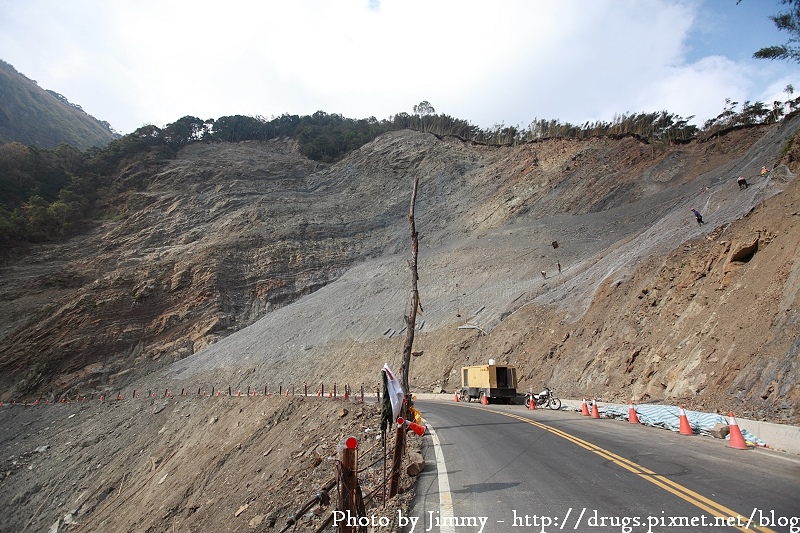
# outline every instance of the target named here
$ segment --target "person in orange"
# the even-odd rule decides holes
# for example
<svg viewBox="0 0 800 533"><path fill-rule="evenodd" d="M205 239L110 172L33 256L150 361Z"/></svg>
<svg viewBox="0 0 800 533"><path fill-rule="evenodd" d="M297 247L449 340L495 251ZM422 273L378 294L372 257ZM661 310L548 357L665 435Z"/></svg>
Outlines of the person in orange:
<svg viewBox="0 0 800 533"><path fill-rule="evenodd" d="M769 171L768 170L766 167L767 166L762 166L762 168L760 172L760 175L763 177L767 175Z"/></svg>

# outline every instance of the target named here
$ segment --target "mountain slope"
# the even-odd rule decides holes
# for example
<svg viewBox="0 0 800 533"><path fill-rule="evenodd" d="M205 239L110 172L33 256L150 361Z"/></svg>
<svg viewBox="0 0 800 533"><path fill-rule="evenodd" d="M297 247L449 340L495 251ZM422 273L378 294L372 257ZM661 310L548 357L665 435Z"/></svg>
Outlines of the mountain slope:
<svg viewBox="0 0 800 533"><path fill-rule="evenodd" d="M0 142L17 142L42 148L53 148L62 142L81 149L105 145L117 136L108 127L55 93L40 88L36 83L18 72L9 64L0 59Z"/></svg>
<svg viewBox="0 0 800 533"><path fill-rule="evenodd" d="M793 231L794 187L792 170L781 164L765 179L756 177L761 166L796 157L797 147L786 148L800 125L796 116L779 125L735 130L709 141L672 146L650 144L634 137L547 141L510 147L488 147L411 131L387 133L333 165L318 164L301 157L292 143L194 144L183 149L175 160L129 166L117 179L140 188L117 199L124 220L99 224L96 231L61 245L42 246L24 260L4 266L0 295L9 311L0 324L0 394L4 400L37 393L57 397L91 389L145 388L260 387L266 382L301 385L319 380L371 384L385 360L398 368L408 293L408 210L413 177L421 177L415 217L420 240L420 287L423 309L412 368L412 385L419 389L456 388L459 366L493 357L520 365L526 387L555 386L564 396L645 397L653 401L682 397L725 411L735 391L753 416L796 422L797 409L783 404L797 395L796 347L784 341L797 338L797 249L786 236ZM739 284L772 279L758 316L774 316L767 328L761 321L699 320L698 301L706 302L706 314L740 311ZM723 249L752 239L754 229L762 230L757 253L734 275ZM708 223L698 227L688 209L699 207ZM751 176L752 187L739 192L734 177ZM770 257L759 272L749 268ZM782 265L770 278L761 274Z"/></svg>

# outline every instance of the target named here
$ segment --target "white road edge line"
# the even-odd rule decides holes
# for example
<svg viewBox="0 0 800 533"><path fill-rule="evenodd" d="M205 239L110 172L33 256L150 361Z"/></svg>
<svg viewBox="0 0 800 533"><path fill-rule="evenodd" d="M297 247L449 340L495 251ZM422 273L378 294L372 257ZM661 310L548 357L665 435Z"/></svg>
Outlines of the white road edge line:
<svg viewBox="0 0 800 533"><path fill-rule="evenodd" d="M436 460L438 482L439 496L440 501L439 505L440 533L455 533L453 503L445 461L438 436L432 426L426 423L427 427L432 439Z"/></svg>

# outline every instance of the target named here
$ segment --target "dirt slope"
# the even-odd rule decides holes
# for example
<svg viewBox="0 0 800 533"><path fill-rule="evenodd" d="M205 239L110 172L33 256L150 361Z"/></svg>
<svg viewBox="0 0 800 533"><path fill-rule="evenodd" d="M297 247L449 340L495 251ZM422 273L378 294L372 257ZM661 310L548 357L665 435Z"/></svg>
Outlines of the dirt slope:
<svg viewBox="0 0 800 533"><path fill-rule="evenodd" d="M628 176L629 186L608 186L604 207L624 188L624 205L597 212L581 207L589 200L576 194L563 201L578 213L545 217L536 211L550 192L536 191L537 179L528 184L526 199L521 198L519 181L505 179L496 192L475 203L485 209L477 219L475 206L458 213L463 235L425 223L432 213L446 218L450 203L430 205L437 192L424 187L417 225L423 236L420 260L420 288L424 311L416 346L424 354L412 361L412 385L428 390L457 388L459 366L493 358L518 364L524 371L526 387L554 386L570 397L590 396L617 400L684 401L695 407L726 412L732 408L754 418L797 423L797 346L797 247L794 237L797 207L791 171L781 165L767 178L752 177L771 151L781 149L782 136L763 132L737 151L729 138L713 149L703 145L678 149L656 165L662 174L687 183L664 185ZM353 267L335 282L168 369L158 379L209 385L230 382L240 386L267 381L290 383L314 380L368 382L385 359L398 368L408 281L404 254L384 255ZM501 176L512 174L523 155L529 163L538 152L535 146L503 153ZM695 161L708 162L710 170L690 180L684 173ZM730 254L758 240L757 253L731 262ZM605 144L605 159L617 160L620 147L635 139ZM736 169L749 176L752 186L741 192L735 184ZM705 213L707 223L700 227L688 211L694 205ZM600 151L597 145L588 144L579 153ZM768 198L788 185L792 190L773 198ZM761 302L756 314L751 306L754 300ZM750 321L727 319L755 315ZM478 329L457 329L467 323Z"/></svg>
<svg viewBox="0 0 800 533"><path fill-rule="evenodd" d="M418 343L425 355L414 384L453 388L452 367L513 353L516 364L531 369L530 386L546 382L568 392L611 397L633 393L659 400L700 390L718 397L732 394L731 383L708 378L690 384L685 377L654 387L644 367L622 388L606 389L607 372L638 350L637 361L672 361L691 372L704 351L714 350L721 363L741 357L739 346L714 346L710 338L733 339L721 324L676 319L675 312L648 315L647 328L623 320L635 302L611 297L618 307L607 309L608 286L628 287L638 271L673 253L677 267L698 260L694 249L706 238L728 242L731 231L751 240L753 230L761 230L760 249L789 229L779 224L792 212L791 200L765 210L776 217L748 228L744 215L792 183L790 140L800 123L798 116L780 125L736 130L707 142L672 146L649 144L634 137L547 141L512 147L486 147L409 131L387 134L334 165L322 167L299 156L291 143L196 144L185 148L175 160L144 163L127 168L118 178L136 190L118 198L118 208L127 216L62 245L43 246L4 267L0 292L6 311L0 325L0 395L5 401L26 396L55 399L92 390L119 390L141 380L138 388L261 387L267 383L299 384L319 380L359 383L377 380L377 370L388 360L397 368L407 294L407 214L412 177L420 176L416 223L421 234L420 287L423 306ZM522 323L511 336L581 366L594 359L611 361L577 377L571 362L563 374L542 375L535 360L544 355L510 348L512 341L493 331L519 309L553 317L546 337ZM784 266L772 291L786 294L769 307L790 317L765 329L759 322L745 321L743 333L748 339L782 339L796 312L795 249L786 244L779 259ZM791 361L786 345L771 341L749 355ZM708 295L712 313L737 300L735 285ZM653 279L638 289L663 294L667 280L685 275L666 263L663 279ZM682 342L664 342L670 334L677 339L700 338L703 348L690 355ZM751 414L795 420L795 413L776 413L765 404ZM700 257L715 257L712 267L725 268L720 244ZM604 309L602 325L582 326L592 315L591 308ZM687 211L693 205L703 212L708 223L699 227ZM604 330L602 349L582 331ZM734 177L747 174L753 186L739 192ZM766 178L756 176L763 163L777 168ZM729 374L723 366L700 373ZM687 300L676 294L659 302ZM480 329L458 330L467 321ZM704 282L719 276L711 267Z"/></svg>
<svg viewBox="0 0 800 533"><path fill-rule="evenodd" d="M376 402L361 404L336 399L293 397L163 397L159 397L48 405L0 409L1 445L0 494L5 511L0 514L0 531L11 533L58 531L102 532L227 531L279 531L335 477L339 443L353 435L359 440L359 478L367 507L384 516L396 518L398 508L406 511L410 495L403 492L384 509L382 496L368 497L383 482L383 447L379 439L380 409ZM314 531L336 507L337 488L328 493L334 505L313 505L298 521L297 531ZM419 448L420 438L410 432L409 448ZM410 478L404 473L399 485L404 492L410 487Z"/></svg>
<svg viewBox="0 0 800 533"><path fill-rule="evenodd" d="M680 401L691 408L799 424L800 281L800 186L795 178L800 117L779 125L737 130L704 143L670 146L648 144L636 138L549 141L514 147L485 147L408 131L388 134L332 166L315 165L285 142L188 146L175 160L134 164L117 178L136 189L116 200L123 217L64 244L38 247L22 258L6 260L0 281L0 400L72 399L106 390L116 401L0 407L0 497L14 512L1 514L0 531L280 531L286 516L314 496L332 473L331 457L343 436L353 434L372 444L379 424L375 406L356 406L329 399L280 397L196 398L195 391L303 389L303 382L375 387L384 361L399 369L408 291L408 206L413 177L421 177L416 220L420 233L420 292L424 310L418 326L411 376L414 390L454 390L460 366L493 358L520 366L524 387L555 386L563 397L596 396L604 400ZM162 398L165 389L191 391L192 397ZM752 186L740 191L734 182L738 174L748 176ZM696 224L689 207L701 209L707 224ZM776 167L767 177L757 176L763 164ZM320 523L310 514L306 530ZM151 389L160 398L141 399ZM369 463L377 451L362 451Z"/></svg>

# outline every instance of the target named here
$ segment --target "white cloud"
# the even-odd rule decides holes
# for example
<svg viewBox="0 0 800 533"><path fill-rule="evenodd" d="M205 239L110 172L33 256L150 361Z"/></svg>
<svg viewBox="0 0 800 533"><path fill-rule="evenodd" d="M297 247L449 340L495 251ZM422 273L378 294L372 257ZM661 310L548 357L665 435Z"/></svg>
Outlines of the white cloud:
<svg viewBox="0 0 800 533"><path fill-rule="evenodd" d="M0 56L45 88L55 90L125 133L147 123L163 125L188 114L209 119L231 114L272 116L284 113L309 114L319 110L355 118L385 118L427 99L439 111L487 127L499 123L527 125L533 118L555 118L575 123L611 119L615 113L663 110L706 118L720 113L725 98L751 101L779 95L796 74L786 65L735 61L721 54L702 56L688 41L694 29L709 22L698 18L717 8L715 3L698 0L562 0L558 2L518 0L491 2L472 0L287 0L218 2L167 0L139 0L135 2L6 0L0 20ZM694 60L688 63L685 51L691 47Z"/></svg>
<svg viewBox="0 0 800 533"><path fill-rule="evenodd" d="M640 107L652 110L664 109L686 117L696 115L694 123L701 125L707 119L716 116L722 112L726 98L736 99L738 95L744 94L748 89L748 69L737 64L723 57L716 56L703 59L693 64L664 69L662 78L654 81L647 90L641 92L638 103Z"/></svg>

